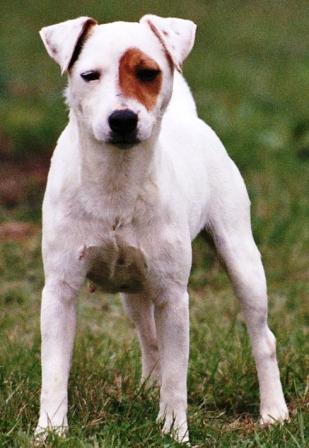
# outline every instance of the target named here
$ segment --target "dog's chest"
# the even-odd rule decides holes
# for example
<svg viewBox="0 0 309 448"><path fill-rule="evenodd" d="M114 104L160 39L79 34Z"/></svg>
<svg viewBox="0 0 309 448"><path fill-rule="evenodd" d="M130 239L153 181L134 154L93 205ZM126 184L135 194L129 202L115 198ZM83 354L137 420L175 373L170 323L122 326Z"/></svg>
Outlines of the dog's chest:
<svg viewBox="0 0 309 448"><path fill-rule="evenodd" d="M135 293L143 291L147 282L148 268L145 255L142 249L129 242L115 234L106 239L102 244L91 246L84 249L83 254L87 259L89 267L87 277L104 291L113 293L118 292L124 292Z"/></svg>

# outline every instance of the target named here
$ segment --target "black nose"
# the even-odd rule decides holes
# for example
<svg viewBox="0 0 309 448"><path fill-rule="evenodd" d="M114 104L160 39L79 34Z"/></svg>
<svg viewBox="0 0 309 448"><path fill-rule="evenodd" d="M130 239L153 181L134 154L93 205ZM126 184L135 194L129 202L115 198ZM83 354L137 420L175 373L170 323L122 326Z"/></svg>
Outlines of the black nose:
<svg viewBox="0 0 309 448"><path fill-rule="evenodd" d="M109 116L108 121L110 127L112 131L116 134L124 136L124 135L129 134L136 130L137 126L138 118L137 114L132 111L128 109L122 110L116 110Z"/></svg>

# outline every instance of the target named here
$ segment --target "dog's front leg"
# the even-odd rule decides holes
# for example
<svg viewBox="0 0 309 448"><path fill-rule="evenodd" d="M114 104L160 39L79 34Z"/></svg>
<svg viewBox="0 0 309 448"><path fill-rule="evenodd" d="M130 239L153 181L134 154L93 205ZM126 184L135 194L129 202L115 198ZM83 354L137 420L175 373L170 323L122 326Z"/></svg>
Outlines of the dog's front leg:
<svg viewBox="0 0 309 448"><path fill-rule="evenodd" d="M161 370L160 411L159 410L158 421L164 422L163 427L163 433L171 433L178 442L188 442L187 414L187 374L189 351L189 318L188 295L187 291L168 291L155 306L155 317L160 356Z"/></svg>
<svg viewBox="0 0 309 448"><path fill-rule="evenodd" d="M46 283L42 293L41 316L41 330L42 344L41 348L42 370L42 382L40 415L38 425L35 434L39 435L49 429L56 431L60 434L64 433L68 425L67 418L68 396L67 390L69 373L76 326L76 308L75 303L78 290L70 286L61 279L49 279Z"/></svg>

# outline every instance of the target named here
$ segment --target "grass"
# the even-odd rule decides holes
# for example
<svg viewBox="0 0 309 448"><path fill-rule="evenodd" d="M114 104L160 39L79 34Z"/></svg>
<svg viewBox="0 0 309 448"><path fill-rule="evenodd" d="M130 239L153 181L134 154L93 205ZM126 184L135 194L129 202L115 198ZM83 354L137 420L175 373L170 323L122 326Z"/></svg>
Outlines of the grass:
<svg viewBox="0 0 309 448"><path fill-rule="evenodd" d="M189 420L193 444L202 447L240 446L245 447L305 447L305 433L307 389L305 376L307 371L305 357L308 352L308 343L304 329L304 312L307 292L299 287L294 293L283 285L271 288L270 295L271 325L278 337L279 353L283 383L292 417L291 423L267 430L261 428L255 423L258 417L258 397L255 370L243 321L225 276L218 268L216 260L197 247L198 256L207 261L208 270L201 274L200 260L195 261L191 286L191 352L189 382ZM81 447L91 446L110 447L173 447L178 445L168 438L162 439L158 429L154 423L157 411L157 391L147 393L139 384L140 365L138 349L133 330L121 309L118 297L93 295L84 290L79 303L79 327L70 385L70 434L66 441L53 440L50 446ZM31 435L37 419L40 381L38 313L42 275L40 263L39 234L22 243L8 243L3 249L1 259L2 282L1 291L1 339L5 341L1 349L1 398L0 403L1 423L0 446L31 446Z"/></svg>
<svg viewBox="0 0 309 448"><path fill-rule="evenodd" d="M307 38L308 2L287 0L279 2L229 0L212 2L198 0L173 2L127 1L78 3L43 0L39 3L12 0L3 8L0 36L2 67L0 78L0 153L8 153L19 159L49 154L66 119L61 93L65 83L60 77L58 67L49 60L37 36L37 30L44 25L82 14L93 15L103 22L118 19L135 20L145 12L193 18L199 25L196 46L185 67L185 72L195 95L201 116L215 128L244 175L252 201L253 229L263 257L269 284L270 324L277 337L282 380L291 415L291 423L264 430L256 424L258 416L257 380L244 323L228 281L211 252L199 240L194 243L194 261L190 283L191 301L191 350L189 374L189 421L192 445L200 447L307 447L309 438L308 397L309 346L308 331L309 170L309 71ZM154 422L158 410L157 391L146 392L139 384L140 366L138 347L133 329L122 311L118 296L91 294L85 288L79 300L79 326L70 384L70 432L67 440L51 439L48 445L58 447L177 447L169 437L162 438ZM38 413L40 378L39 302L43 279L40 253L39 206L42 194L40 190L12 208L0 206L0 222L28 221L34 232L19 241L7 240L0 247L0 410L0 447L30 447Z"/></svg>

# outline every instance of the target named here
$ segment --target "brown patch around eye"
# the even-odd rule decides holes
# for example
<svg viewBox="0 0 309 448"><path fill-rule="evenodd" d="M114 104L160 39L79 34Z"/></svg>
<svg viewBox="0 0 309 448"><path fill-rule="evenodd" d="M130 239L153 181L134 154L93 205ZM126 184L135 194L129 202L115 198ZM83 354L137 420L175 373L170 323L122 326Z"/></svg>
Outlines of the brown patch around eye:
<svg viewBox="0 0 309 448"><path fill-rule="evenodd" d="M124 96L133 98L140 102L145 106L147 110L151 110L154 106L162 84L162 75L159 65L151 58L141 51L135 48L130 48L121 56L119 67L119 82L120 88ZM154 76L148 76L149 79L144 80L138 75L144 72L145 74L153 72L157 74Z"/></svg>

